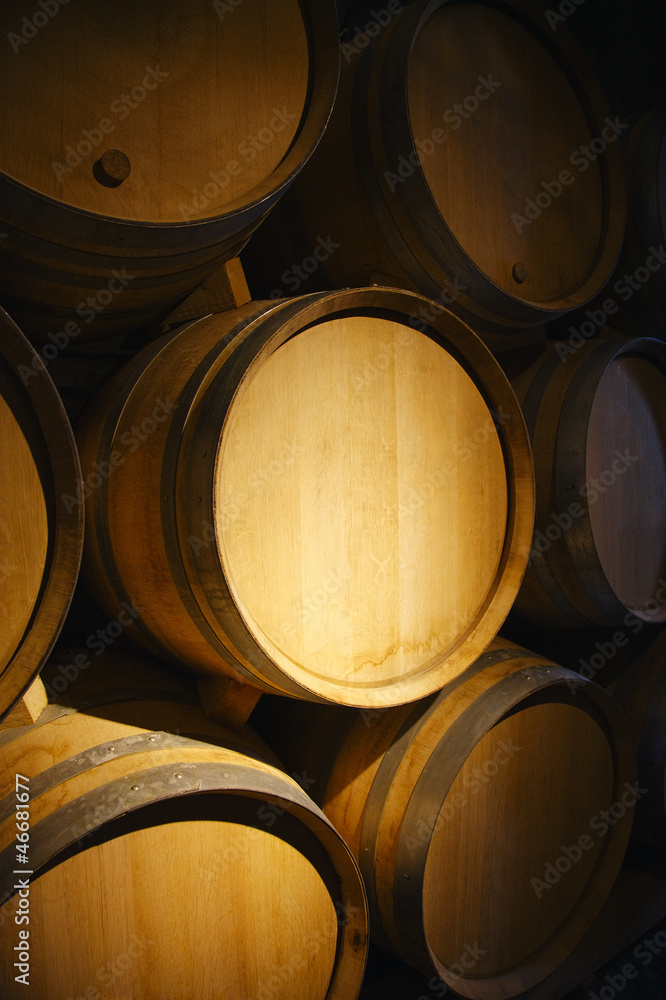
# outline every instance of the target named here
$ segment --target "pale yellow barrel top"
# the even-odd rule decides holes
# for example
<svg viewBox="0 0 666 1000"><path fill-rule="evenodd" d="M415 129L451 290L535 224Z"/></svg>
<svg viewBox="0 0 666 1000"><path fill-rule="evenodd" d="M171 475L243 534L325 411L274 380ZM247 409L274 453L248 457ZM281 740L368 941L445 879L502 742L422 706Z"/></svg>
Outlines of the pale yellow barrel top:
<svg viewBox="0 0 666 1000"><path fill-rule="evenodd" d="M663 582L666 577L666 379L659 367L647 358L620 356L611 363L602 378L595 396L588 430L586 464L587 497L594 540L604 572L621 602L633 611L646 613L648 620L655 615L657 601L665 602ZM655 620L663 620L665 610L663 606Z"/></svg>
<svg viewBox="0 0 666 1000"><path fill-rule="evenodd" d="M487 276L504 291L538 303L561 299L576 290L595 264L603 232L603 187L598 163L578 156L574 165L570 159L577 149L594 139L576 94L562 69L532 32L510 16L483 4L446 4L428 19L417 37L409 59L408 98L413 138L425 149L420 162L435 203L462 249ZM574 181L527 225L512 220L513 213L525 217L526 199L548 201L542 182L552 184L565 169ZM525 265L525 280L517 284L512 272L515 264ZM437 128L445 133L445 140L428 144Z"/></svg>
<svg viewBox="0 0 666 1000"><path fill-rule="evenodd" d="M39 593L45 568L49 538L49 529L45 498L36 464L29 443L4 397L0 394L0 674L11 658L22 638L32 616Z"/></svg>
<svg viewBox="0 0 666 1000"><path fill-rule="evenodd" d="M307 97L309 57L305 25L297 0L244 0L239 5L214 4L208 0L165 0L68 3L50 18L39 9L40 30L23 22L35 10L19 0L7 0L0 12L0 24L5 50L0 66L0 114L4 139L0 156L0 170L38 193L87 211L116 218L163 223L218 216L267 179L282 160L298 130ZM131 175L115 188L96 181L92 167L106 150L118 149L130 159Z"/></svg>
<svg viewBox="0 0 666 1000"><path fill-rule="evenodd" d="M424 881L423 904L425 935L436 961L466 979L489 978L522 966L573 918L583 893L597 875L594 870L606 843L599 812L613 805L613 768L611 747L594 717L572 705L553 703L529 706L500 721L476 745L465 762L442 806L428 851ZM562 850L574 847L570 859ZM580 837L587 837L578 851Z"/></svg>
<svg viewBox="0 0 666 1000"><path fill-rule="evenodd" d="M269 997L273 1000L324 1000L335 964L338 927L336 910L323 880L308 858L257 820L257 828L237 822L174 819L170 822L126 833L75 855L32 881L30 889L30 985L35 996L57 1000L89 995L85 990L96 988L100 997L139 997L143 1000L216 1000L220 997ZM22 996L25 986L14 982L15 952L5 946L0 953L0 980L6 1000ZM0 914L14 930L12 945L18 942L19 927L14 924L17 896L0 908Z"/></svg>
<svg viewBox="0 0 666 1000"><path fill-rule="evenodd" d="M416 330L386 319L352 316L322 323L291 338L241 385L225 422L218 457L216 491L218 549L235 602L259 645L289 674L308 687L308 676L360 690L420 674L464 636L485 602L497 572L507 530L507 481L502 449L492 415L477 386L447 350Z"/></svg>

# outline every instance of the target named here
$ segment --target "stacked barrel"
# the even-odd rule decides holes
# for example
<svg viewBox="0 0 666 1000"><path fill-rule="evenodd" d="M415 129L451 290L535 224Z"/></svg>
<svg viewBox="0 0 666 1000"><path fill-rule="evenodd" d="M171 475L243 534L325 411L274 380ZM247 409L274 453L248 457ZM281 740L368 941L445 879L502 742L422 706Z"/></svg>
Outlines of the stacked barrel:
<svg viewBox="0 0 666 1000"><path fill-rule="evenodd" d="M665 344L651 335L605 333L580 347L549 340L545 325L601 299L620 255L640 254L647 226L634 210L627 240L620 128L579 49L529 2L421 0L370 14L369 29L341 42L334 3L274 2L44 5L31 21L14 0L0 14L17 59L3 68L6 139L0 159L1 406L5 468L0 563L5 600L0 685L2 764L0 810L0 980L3 997L22 996L17 968L49 1000L74 996L347 1000L361 991L369 938L461 996L492 1000L534 989L566 961L599 915L620 869L634 818L635 752L624 706L645 745L658 746L659 653L612 693L550 656L545 630L666 621L664 485L666 480ZM51 703L31 725L13 708L42 670ZM657 118L641 126L631 143L659 147ZM78 400L66 413L55 385L77 381ZM17 875L18 842L29 872L29 894ZM88 593L109 629L93 628ZM29 899L29 935L16 938ZM512 640L523 629L536 653ZM43 72L55 83L44 99Z"/></svg>

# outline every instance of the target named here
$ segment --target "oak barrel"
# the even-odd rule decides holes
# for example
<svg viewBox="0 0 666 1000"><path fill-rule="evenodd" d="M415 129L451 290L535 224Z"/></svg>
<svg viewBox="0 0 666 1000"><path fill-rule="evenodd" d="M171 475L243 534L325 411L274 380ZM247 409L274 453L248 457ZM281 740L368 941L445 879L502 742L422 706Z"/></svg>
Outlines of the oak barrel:
<svg viewBox="0 0 666 1000"><path fill-rule="evenodd" d="M635 768L630 733L624 715L607 691L574 673L498 638L466 673L426 700L382 711L358 711L262 699L252 721L290 767L300 767L318 779L309 791L344 837L359 862L368 894L373 938L428 976L435 974L458 995L483 1000L519 995L544 980L574 950L595 918L610 891L624 855L633 816Z"/></svg>
<svg viewBox="0 0 666 1000"><path fill-rule="evenodd" d="M256 225L293 180L315 146L325 126L336 92L339 60L336 10L331 0L249 0L231 5L207 0L152 0L138 5L130 0L66 5L50 0L30 19L21 0L7 0L0 13L0 22L8 51L0 66L0 89L5 140L0 158L0 253L0 299L35 338L51 333L55 343L104 337L142 328L167 314L225 260L236 255Z"/></svg>
<svg viewBox="0 0 666 1000"><path fill-rule="evenodd" d="M527 435L511 386L486 346L453 314L440 312L424 333L411 327L410 318L429 301L418 295L377 287L311 295L285 303L250 303L234 312L210 316L153 342L98 397L79 430L89 529L84 558L86 580L113 618L124 600L139 609L135 638L203 675L239 677L261 689L301 698L364 706L394 704L428 694L468 666L488 643L510 609L524 571L533 519L533 476Z"/></svg>
<svg viewBox="0 0 666 1000"><path fill-rule="evenodd" d="M469 2L422 0L377 17L373 32L342 44L340 92L323 141L297 182L249 244L244 260L257 295L376 282L417 290L443 303L477 330L508 334L549 321L591 299L609 279L620 251L625 221L625 197L620 139L628 125L611 116L604 95L581 51L561 25L555 34L539 7L516 0Z"/></svg>
<svg viewBox="0 0 666 1000"><path fill-rule="evenodd" d="M367 915L364 890L356 864L338 834L296 781L276 766L272 755L250 731L233 734L207 721L189 685L145 661L78 650L55 673L71 680L59 701L47 707L36 726L1 733L2 759L0 806L0 978L3 999L24 996L21 964L29 966L28 983L36 997L60 1000L81 996L140 997L144 1000L217 1000L221 995L266 1000L353 1000L360 989L367 947ZM19 840L26 842L26 866L17 863Z"/></svg>
<svg viewBox="0 0 666 1000"><path fill-rule="evenodd" d="M83 543L83 501L80 491L81 471L73 434L57 390L35 351L9 316L0 309L0 562L0 718L5 716L38 674L59 633L71 601L78 576Z"/></svg>
<svg viewBox="0 0 666 1000"><path fill-rule="evenodd" d="M610 335L587 343L550 343L534 364L514 380L533 445L537 491L535 530L526 574L514 610L535 624L555 628L666 620L666 522L663 515L666 484L666 346L650 337L625 340Z"/></svg>

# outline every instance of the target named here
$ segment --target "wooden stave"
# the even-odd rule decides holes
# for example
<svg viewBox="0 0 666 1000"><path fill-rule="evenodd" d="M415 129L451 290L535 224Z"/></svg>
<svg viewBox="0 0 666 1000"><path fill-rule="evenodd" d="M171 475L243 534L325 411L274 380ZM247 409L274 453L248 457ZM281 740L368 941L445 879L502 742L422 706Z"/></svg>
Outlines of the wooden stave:
<svg viewBox="0 0 666 1000"><path fill-rule="evenodd" d="M332 0L325 0L325 6L312 0L300 0L312 56L307 101L298 133L284 158L273 173L244 197L229 205L222 215L179 223L133 222L94 214L38 194L14 178L0 172L0 221L9 228L9 236L0 242L0 285L3 301L36 341L42 342L53 325L75 321L77 304L88 292L107 289L112 270L136 263L144 274L148 293L138 297L134 308L104 309L88 339L99 339L137 330L164 317L223 263L236 256L259 224L292 184L323 136L337 91L339 64L337 14ZM53 298L59 294L63 276L72 289L69 308L54 307ZM174 291L178 281L169 278L179 257L185 259L181 291ZM63 272L63 264L74 256L74 268ZM25 283L26 293L16 296L16 286ZM100 272L91 285L87 274Z"/></svg>
<svg viewBox="0 0 666 1000"><path fill-rule="evenodd" d="M38 675L60 632L73 596L82 556L84 527L80 462L69 420L56 389L41 360L11 318L0 308L2 335L1 360L7 382L20 397L34 437L34 456L38 465L49 517L49 545L42 586L29 623L11 659L2 665L0 708L0 719L7 715ZM63 501L65 495L75 502L73 508Z"/></svg>
<svg viewBox="0 0 666 1000"><path fill-rule="evenodd" d="M618 598L606 577L598 557L589 517L589 505L578 489L586 483L585 456L588 424L596 390L603 374L612 361L624 355L650 358L663 370L666 359L662 342L646 336L628 340L615 337L591 342L576 348L574 358L567 357L574 350L566 344L564 356L558 350L559 344L549 344L526 371L511 380L524 413L535 456L535 469L539 468L539 455L545 455L541 478L537 472L537 509L534 532L546 527L550 515L564 510L572 498L581 499L582 517L572 519L572 525L542 553L533 547L524 580L514 606L515 617L552 628L565 628L623 624L629 614L646 621L659 622L662 618L625 607ZM553 480L547 490L549 470L554 471Z"/></svg>
<svg viewBox="0 0 666 1000"><path fill-rule="evenodd" d="M62 758L34 777L30 773L31 809L41 795L54 797L55 809L30 828L31 881L67 857L89 837L104 836L104 826L155 801L173 800L183 794L242 796L283 809L303 831L302 836L324 854L331 871L320 873L331 891L340 894L334 905L340 916L335 961L326 998L342 1000L359 995L367 951L367 909L365 892L358 868L344 841L294 777L287 775L272 751L249 728L237 733L205 719L192 684L182 675L165 669L163 664L108 650L100 659L98 671L80 675L45 711L36 724L0 733L2 751L25 770L36 732L41 734L41 746ZM4 904L15 895L14 771L6 766L0 778L9 791L0 801L0 839L7 844L0 851L0 901ZM83 721L86 714L104 729L101 745L82 750L85 734L68 724L51 740L48 732L60 723ZM97 771L102 781L91 790L68 802L66 783ZM125 760L127 775L104 784L104 765L113 766ZM155 766L132 770L147 752ZM181 716L186 729L182 735L170 727ZM60 651L55 658L65 661L81 650ZM62 741L69 742L69 750L62 751ZM182 763L169 758L182 754ZM174 766L179 772L174 782Z"/></svg>
<svg viewBox="0 0 666 1000"><path fill-rule="evenodd" d="M205 545L196 550L189 540L205 538L205 525L213 519L189 485L193 481L206 483L202 494L210 497L214 466L213 427L220 425L223 403L211 394L208 404L201 386L226 375L224 365L214 346L184 390L173 422L155 435L165 459L159 478L163 503L161 526L165 556L165 574L176 586L169 585L172 600L184 603L191 617L188 642L208 635L218 652L224 648L225 664L197 648L198 659L172 644L173 632L162 639L142 621L133 635L149 652L209 676L223 673L259 688L313 701L338 700L338 693L288 676L266 656L237 616L232 618L233 599L224 593L228 586L221 572L215 546ZM494 586L467 642L479 654L504 619L524 569L523 554L530 529L533 486L530 455L520 412L511 401L503 374L485 348L448 313L442 313L431 326L475 377L493 411L517 417L503 421L498 431L502 437L508 479L512 486L507 523L507 539ZM247 362L257 351L272 350L271 343L281 341L317 319L330 318L341 308L383 308L390 314L407 315L421 297L391 289L371 288L308 296L285 302L252 303L216 321L235 380L244 378ZM89 531L84 552L84 574L102 606L114 615L121 600L140 602L116 567L107 519L108 489L118 481L116 475L106 480L87 502ZM118 421L127 401L132 406L131 372L127 377L121 395L114 397L115 388L125 376L122 371L104 395L107 403L114 398L114 410L107 423L102 406L82 421L78 439L84 470L111 450ZM391 696L386 688L353 694L354 700L345 702L372 705L413 699L415 690L431 692L438 684L433 678L416 686L397 685ZM162 354L158 375L166 378L166 350L173 349L170 364L182 372L181 359L174 353L175 335L169 335L145 349L133 365L152 386L144 359ZM472 654L454 650L455 669L465 669ZM200 336L192 324L175 333L199 342ZM238 336L233 340L234 316L242 316ZM485 612L491 604L496 625L490 625ZM223 388L226 400L233 398L234 388ZM203 401L201 415L195 413L196 400ZM210 600L223 590L217 606ZM224 630L220 631L221 615L226 614Z"/></svg>
<svg viewBox="0 0 666 1000"><path fill-rule="evenodd" d="M332 231L345 250L322 262L307 289L324 289L371 282L409 289L439 300L484 337L507 335L548 322L591 301L609 280L621 250L627 211L621 150L609 144L604 162L604 243L593 273L585 276L580 290L556 303L541 304L507 294L494 284L462 249L438 212L418 167L403 188L392 192L390 208L383 171L394 166L411 136L411 126L402 103L396 120L396 100L404 101L405 71L413 38L420 25L436 9L456 0L425 0L400 11L342 71L336 107L323 140L304 173L248 245L245 255L250 274L264 295L262 270L277 250L281 264L298 260L320 233ZM600 85L572 36L561 30L555 40L527 0L513 0L496 5L486 0L528 27L569 74L589 121L599 125L610 111ZM330 192L335 192L336 214L325 211ZM472 291L458 291L458 278ZM404 206L396 194L405 195Z"/></svg>
<svg viewBox="0 0 666 1000"><path fill-rule="evenodd" d="M383 948L396 954L426 977L435 975L458 995L482 1000L521 995L548 977L577 946L609 895L623 859L632 828L630 816L594 873L600 881L585 893L581 906L570 917L575 927L562 930L561 939L546 942L528 970L513 968L505 976L483 979L449 974L430 952L425 936L420 895L422 873L429 844L423 844L420 871L409 845L419 841L419 819L434 801L443 805L453 765L437 747L426 760L418 744L420 728L450 696L463 696L477 678L487 679L486 696L468 704L451 728L459 727L460 764L474 741L474 717L488 730L502 717L502 704L488 696L502 692L507 713L519 710L523 696L529 706L529 687L536 686L542 694L567 688L572 705L581 695L588 709L613 738L616 792L635 777L635 761L629 728L623 711L605 690L574 672L498 637L470 669L433 696L408 705L389 708L384 712L355 712L339 707L309 707L293 703L285 706L275 698L265 698L254 713L253 725L290 766L303 767L317 778L311 794L342 833L359 863L368 895L372 939ZM397 837L387 825L381 830L390 793L401 770L408 774L409 788L401 797L406 808Z"/></svg>

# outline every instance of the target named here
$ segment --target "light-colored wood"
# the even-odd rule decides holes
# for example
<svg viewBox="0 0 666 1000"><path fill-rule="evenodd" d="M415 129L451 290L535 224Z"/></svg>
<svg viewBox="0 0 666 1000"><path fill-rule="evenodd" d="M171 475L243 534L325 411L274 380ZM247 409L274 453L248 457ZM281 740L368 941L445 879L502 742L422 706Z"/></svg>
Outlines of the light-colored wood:
<svg viewBox="0 0 666 1000"><path fill-rule="evenodd" d="M207 0L152 2L140 5L122 0L111 9L100 2L59 10L29 42L15 31L26 15L18 0L9 0L0 13L4 36L20 50L0 67L1 116L8 141L0 159L0 218L9 234L0 247L0 298L36 339L75 323L80 339L100 339L161 321L224 260L237 255L249 236L291 182L316 145L332 106L338 78L338 25L333 0L252 0L222 9ZM53 81L47 96L36 82L39 78ZM80 55L73 65L68 54L76 49Z"/></svg>
<svg viewBox="0 0 666 1000"><path fill-rule="evenodd" d="M397 13L369 43L343 58L340 90L327 132L301 177L252 240L244 257L262 295L292 284L297 274L301 292L367 283L381 273L402 287L417 290L452 309L480 333L508 334L543 323L583 304L605 287L621 249L626 210L620 139L605 98L585 58L563 25L554 34L534 6L522 0L477 3L419 0ZM310 275L300 263L313 254L322 235L338 248L321 257Z"/></svg>
<svg viewBox="0 0 666 1000"><path fill-rule="evenodd" d="M36 677L32 684L10 712L0 723L0 731L27 725L36 721L48 704L48 696L40 677Z"/></svg>
<svg viewBox="0 0 666 1000"><path fill-rule="evenodd" d="M260 691L254 687L231 678L202 678L197 681L197 688L203 709L208 718L237 730L242 729L249 719L261 695Z"/></svg>
<svg viewBox="0 0 666 1000"><path fill-rule="evenodd" d="M454 648L484 605L497 574L506 532L508 499L500 439L480 389L452 356L431 340L397 322L356 316L323 323L286 342L238 393L228 415L217 461L215 500L218 544L235 603L271 658L288 670L293 663L320 677L361 688L413 677L444 650ZM239 509L234 519L226 513L236 504Z"/></svg>
<svg viewBox="0 0 666 1000"><path fill-rule="evenodd" d="M341 839L295 781L276 767L273 756L249 730L235 735L207 721L199 706L175 703L174 698L197 700L193 685L152 663L108 653L82 672L35 726L4 734L0 795L13 800L9 818L0 823L1 886L0 940L13 924L20 898L12 892L16 829L13 804L17 766L30 785L31 864L35 869L30 881L30 983L39 994L57 1000L85 994L91 984L104 995L183 1000L218 997L221 983L236 996L284 998L346 1000L359 994L368 942L365 899L358 871ZM11 947L0 948L0 982L3 998L21 997L22 985L15 982ZM170 785L150 795L155 769L161 767L177 781L192 773L200 775L187 794ZM72 813L85 795L97 796L89 814L73 826ZM146 789L141 807L117 806L117 796ZM71 845L52 860L49 830L59 845L63 838ZM60 931L65 924L73 930L64 943Z"/></svg>
<svg viewBox="0 0 666 1000"><path fill-rule="evenodd" d="M433 699L380 712L360 712L308 707L282 704L275 698L261 704L259 727L288 765L318 776L312 792L359 860L369 894L373 935L426 975L437 974L449 988L467 998L514 997L542 982L575 949L604 904L619 870L630 833L634 810L621 802L636 774L627 721L609 694L575 674L498 638L472 668ZM616 804L613 824L602 818Z"/></svg>
<svg viewBox="0 0 666 1000"><path fill-rule="evenodd" d="M32 454L31 445L5 398L0 395L0 466L3 470L0 498L0 543L2 580L0 613L0 662L5 664L9 662L22 638L34 611L46 565L49 530L46 502L36 461Z"/></svg>
<svg viewBox="0 0 666 1000"><path fill-rule="evenodd" d="M255 303L199 321L149 347L97 398L78 435L85 473L116 452L116 464L90 508L86 574L104 607L115 611L124 599L141 608L136 637L202 676L232 676L265 691L359 705L396 704L430 692L465 668L487 644L508 611L525 564L513 552L525 550L531 530L532 472L522 419L505 377L483 344L449 312L439 315L429 337L409 327L407 318L426 300L403 292L372 287L276 303ZM147 447L135 434L145 421Z"/></svg>
<svg viewBox="0 0 666 1000"><path fill-rule="evenodd" d="M78 575L83 539L83 506L80 494L80 465L67 415L49 374L27 340L5 312L0 309L0 461L2 468L0 489L0 719L6 715L32 684L58 635L71 600Z"/></svg>
<svg viewBox="0 0 666 1000"><path fill-rule="evenodd" d="M632 340L605 337L578 347L550 342L527 370L512 380L524 413L533 446L537 492L535 530L527 572L514 609L535 624L559 627L623 624L629 612L648 622L662 622L666 617L663 583L666 578L666 537L663 524L663 497L666 480L666 412L664 408L666 357L663 342L646 338Z"/></svg>
<svg viewBox="0 0 666 1000"><path fill-rule="evenodd" d="M245 305L251 298L242 265L239 257L235 257L223 264L192 293L162 324L162 334L191 320L201 318L211 313L223 312Z"/></svg>

